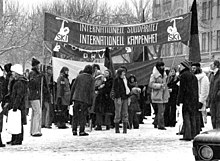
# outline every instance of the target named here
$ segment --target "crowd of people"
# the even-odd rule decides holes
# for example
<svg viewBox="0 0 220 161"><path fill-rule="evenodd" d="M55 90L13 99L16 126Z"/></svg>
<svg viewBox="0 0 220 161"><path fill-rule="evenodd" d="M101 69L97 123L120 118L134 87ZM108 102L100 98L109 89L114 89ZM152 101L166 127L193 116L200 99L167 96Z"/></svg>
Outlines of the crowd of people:
<svg viewBox="0 0 220 161"><path fill-rule="evenodd" d="M139 85L135 75L127 75L127 68L123 65L115 71L106 70L101 72L98 64L86 65L83 70L79 72L78 76L70 82L69 77L69 71L68 67L63 67L57 80L53 80L52 68L48 66L46 72L40 72L40 61L32 57L32 67L31 71L27 70L23 73L22 65L18 64L13 65L10 63L5 65L0 71L0 99L1 103L0 114L0 147L6 146L2 142L1 135L3 124L3 115L7 115L10 110L16 111L21 110L21 132L18 134L12 134L11 140L6 144L17 145L21 145L24 138L24 130L23 125L27 125L27 116L32 108L30 124L30 134L33 138L42 136L41 128L52 128L53 123L60 129L69 128L66 123L71 124L73 135L86 136L90 135L84 130L87 124L95 130L103 130L103 125L107 131L114 127L116 133L120 133L120 126L125 135L128 129L138 129L145 116L151 116L151 106L155 115L153 123L154 128L161 130L166 130L166 127L175 127L177 122L176 117L177 106L182 107L183 127L177 134L183 135L182 140L190 141L200 132L207 122L207 108L210 108L213 129L220 127L220 111L217 106L220 102L220 75L219 70L220 64L218 60L214 61L211 66L211 72L205 74L202 70L199 62L192 63L186 60L182 61L178 68L172 67L168 70L165 70L165 64L161 61L157 62L150 77L150 81L144 85ZM73 114L69 114L70 109Z"/></svg>

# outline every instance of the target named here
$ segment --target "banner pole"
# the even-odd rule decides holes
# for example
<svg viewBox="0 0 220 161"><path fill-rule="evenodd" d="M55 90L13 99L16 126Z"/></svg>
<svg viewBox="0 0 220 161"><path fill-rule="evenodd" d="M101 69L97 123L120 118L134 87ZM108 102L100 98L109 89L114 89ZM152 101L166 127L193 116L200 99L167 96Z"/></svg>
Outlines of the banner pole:
<svg viewBox="0 0 220 161"><path fill-rule="evenodd" d="M41 110L43 106L43 80L44 76L45 75L41 74L41 95L40 100ZM45 47L44 48L45 44L45 41L43 41L43 61L42 70L42 74L44 72L44 68L46 63Z"/></svg>

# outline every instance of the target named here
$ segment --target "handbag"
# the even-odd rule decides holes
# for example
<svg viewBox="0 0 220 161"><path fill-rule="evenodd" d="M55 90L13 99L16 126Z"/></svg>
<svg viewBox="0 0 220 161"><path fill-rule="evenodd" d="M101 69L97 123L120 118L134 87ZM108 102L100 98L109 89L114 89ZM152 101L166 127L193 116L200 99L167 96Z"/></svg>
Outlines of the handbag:
<svg viewBox="0 0 220 161"><path fill-rule="evenodd" d="M21 132L21 111L19 110L15 111L14 112L12 108L11 111L10 109L8 113L7 128L7 132L11 134L20 134Z"/></svg>

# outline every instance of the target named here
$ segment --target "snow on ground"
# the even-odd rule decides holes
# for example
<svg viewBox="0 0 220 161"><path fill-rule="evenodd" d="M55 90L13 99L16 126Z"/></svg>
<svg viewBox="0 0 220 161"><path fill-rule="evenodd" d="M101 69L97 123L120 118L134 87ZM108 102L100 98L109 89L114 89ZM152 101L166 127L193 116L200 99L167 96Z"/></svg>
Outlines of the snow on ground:
<svg viewBox="0 0 220 161"><path fill-rule="evenodd" d="M43 137L31 137L29 133L30 129L29 124L25 126L25 134L23 145L15 146L8 145L4 148L0 148L0 158L6 159L9 161L18 159L19 160L37 161L41 160L66 161L132 161L144 161L148 160L150 161L193 161L194 159L192 151L192 141L188 142L178 140L182 137L175 134L178 132L178 125L174 128L167 128L167 130L162 130L154 129L152 124L153 118L149 117L145 120L145 124L141 124L139 129L128 130L127 134L122 134L122 128L120 134L115 134L113 129L106 131L103 125L103 131L95 131L89 132L90 136L73 136L71 132L71 128L65 129L57 129L54 125L52 129L42 129ZM10 136L4 128L3 134L3 142L10 141ZM205 130L211 129L210 117L207 126L206 124ZM86 131L88 131L87 127Z"/></svg>

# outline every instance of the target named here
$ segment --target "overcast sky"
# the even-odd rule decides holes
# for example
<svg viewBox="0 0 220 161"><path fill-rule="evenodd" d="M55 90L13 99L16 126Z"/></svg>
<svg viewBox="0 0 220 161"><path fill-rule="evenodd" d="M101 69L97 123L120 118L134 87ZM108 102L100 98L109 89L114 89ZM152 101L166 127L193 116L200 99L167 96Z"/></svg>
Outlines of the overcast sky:
<svg viewBox="0 0 220 161"><path fill-rule="evenodd" d="M13 2L19 1L19 3L20 3L26 8L30 7L34 5L46 3L50 2L48 3L55 1L61 1L59 0L8 0L11 1L15 1ZM132 0L98 0L101 2L106 2L113 7L116 7L114 6L121 4L119 3L124 3L122 2L126 1L130 2Z"/></svg>

